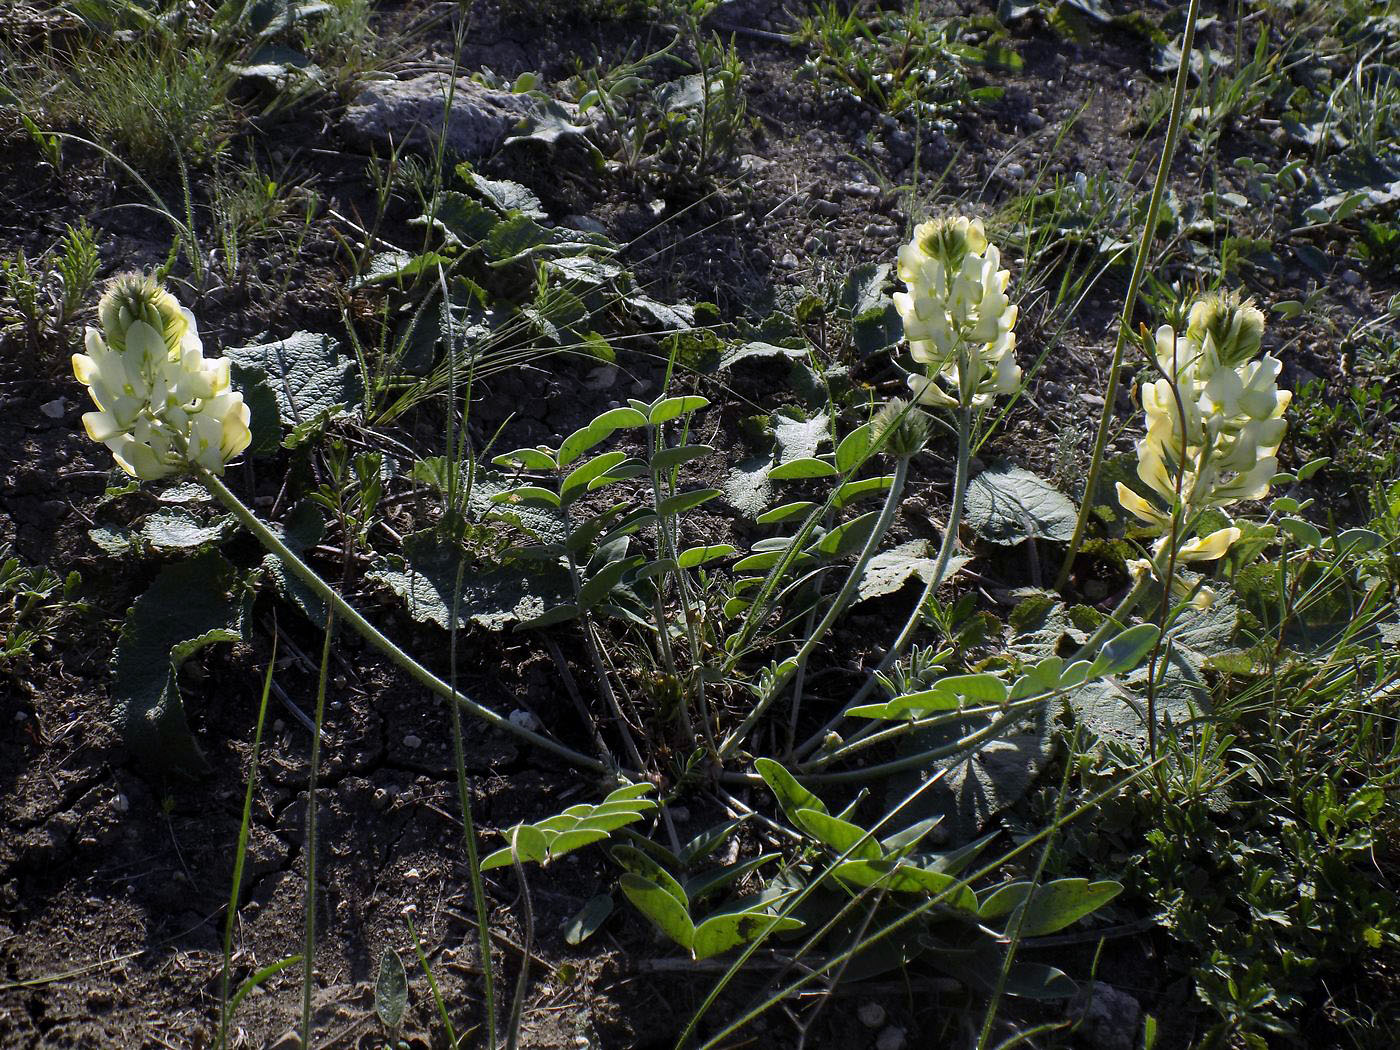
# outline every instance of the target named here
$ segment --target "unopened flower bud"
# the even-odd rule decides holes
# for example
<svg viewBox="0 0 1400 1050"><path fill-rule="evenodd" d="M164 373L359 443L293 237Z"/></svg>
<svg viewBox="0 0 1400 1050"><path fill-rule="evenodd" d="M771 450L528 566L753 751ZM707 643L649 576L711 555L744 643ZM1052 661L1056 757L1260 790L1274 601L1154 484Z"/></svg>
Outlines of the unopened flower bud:
<svg viewBox="0 0 1400 1050"><path fill-rule="evenodd" d="M872 429L877 440L883 437L885 450L898 458L909 458L921 451L926 445L929 433L929 419L921 409L899 398L892 398L876 415Z"/></svg>
<svg viewBox="0 0 1400 1050"><path fill-rule="evenodd" d="M1253 358L1260 350L1265 320L1263 313L1249 299L1241 300L1237 293L1230 291L1214 294L1197 301L1190 311L1187 338L1207 351L1212 349L1222 365L1233 368Z"/></svg>

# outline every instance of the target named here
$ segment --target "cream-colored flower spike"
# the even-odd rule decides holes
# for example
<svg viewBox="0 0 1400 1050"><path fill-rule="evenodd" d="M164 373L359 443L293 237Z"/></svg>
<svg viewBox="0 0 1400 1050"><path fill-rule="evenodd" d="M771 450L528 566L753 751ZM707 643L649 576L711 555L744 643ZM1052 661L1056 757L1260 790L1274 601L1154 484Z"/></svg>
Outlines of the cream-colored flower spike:
<svg viewBox="0 0 1400 1050"><path fill-rule="evenodd" d="M1276 454L1287 427L1283 415L1293 395L1276 384L1282 363L1268 353L1259 358L1264 320L1262 311L1232 293L1203 298L1191 306L1186 333L1179 335L1168 325L1158 329L1155 340L1157 362L1164 377L1144 384L1140 391L1148 433L1138 443L1138 476L1161 503L1146 499L1119 483L1117 489L1120 504L1160 536L1153 554L1163 553L1174 516L1186 528L1201 511L1264 497L1278 468ZM1233 526L1183 544L1176 557L1181 562L1214 560L1224 555L1241 534Z"/></svg>
<svg viewBox="0 0 1400 1050"><path fill-rule="evenodd" d="M179 473L197 464L221 475L225 465L251 442L250 413L240 394L230 389L228 361L204 359L194 316L153 279L136 273L115 277L98 306L101 329L87 328L84 354L72 355L75 376L88 387L97 411L84 414L83 423L90 437L107 445L119 466L134 477L151 480Z"/></svg>
<svg viewBox="0 0 1400 1050"><path fill-rule="evenodd" d="M957 217L924 222L915 229L912 240L899 249L897 273L908 289L892 297L901 316L913 359L925 368L924 374L911 376L908 382L916 398L925 404L982 406L998 395L1015 392L1022 376L1014 356L1017 309L1008 299L1009 271L1001 268L999 248L988 243L981 220Z"/></svg>

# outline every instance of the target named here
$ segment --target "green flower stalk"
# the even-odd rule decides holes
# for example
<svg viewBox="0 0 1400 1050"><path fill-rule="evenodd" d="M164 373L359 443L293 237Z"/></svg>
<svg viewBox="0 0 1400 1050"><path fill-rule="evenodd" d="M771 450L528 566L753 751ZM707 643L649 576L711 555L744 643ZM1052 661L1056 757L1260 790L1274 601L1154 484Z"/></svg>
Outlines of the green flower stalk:
<svg viewBox="0 0 1400 1050"><path fill-rule="evenodd" d="M217 474L251 442L250 413L240 393L231 390L228 361L205 359L194 316L152 278L132 273L115 278L99 304L100 329L87 328L84 354L72 355L75 378L86 385L97 410L83 415L84 428L92 439L106 444L120 467L135 478L154 480L201 467Z"/></svg>
<svg viewBox="0 0 1400 1050"><path fill-rule="evenodd" d="M1165 576L1168 562L1209 561L1223 556L1240 536L1240 529L1230 526L1167 549L1204 511L1264 497L1278 468L1276 454L1288 424L1282 417L1293 395L1276 384L1282 363L1270 354L1259 355L1265 317L1252 303L1229 293L1198 300L1192 307L1186 332L1179 336L1169 324L1157 329L1154 354L1161 378L1143 384L1140 391L1147 431L1137 445L1139 477L1154 498L1148 500L1121 483L1117 485L1119 503L1158 536L1151 560L1133 564L1134 572ZM1197 595L1197 605L1210 603L1209 590ZM1181 592L1185 585L1174 579L1173 590Z"/></svg>
<svg viewBox="0 0 1400 1050"><path fill-rule="evenodd" d="M909 646L928 601L948 577L964 508L978 413L998 396L1012 394L1019 388L1023 376L1015 358L1015 325L1019 310L1009 299L1010 271L1002 268L999 248L988 242L982 221L961 216L926 221L917 227L910 242L899 248L897 272L907 288L893 297L904 324L911 355L924 370L907 378L915 399L924 405L955 409L958 446L951 506L935 562L916 605L875 670L837 716L795 750L798 757L808 756L833 732L848 710L860 705ZM889 452L901 440L898 431L890 436Z"/></svg>

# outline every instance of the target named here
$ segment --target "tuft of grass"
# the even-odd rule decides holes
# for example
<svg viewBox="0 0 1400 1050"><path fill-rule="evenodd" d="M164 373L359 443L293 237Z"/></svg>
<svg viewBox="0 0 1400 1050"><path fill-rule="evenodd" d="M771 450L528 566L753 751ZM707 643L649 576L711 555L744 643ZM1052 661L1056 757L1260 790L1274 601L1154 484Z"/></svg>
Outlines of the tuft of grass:
<svg viewBox="0 0 1400 1050"><path fill-rule="evenodd" d="M234 116L228 94L235 78L226 59L210 47L191 41L179 47L159 39L97 42L75 50L61 75L45 72L48 83L27 84L25 94L44 94L41 111L49 125L76 125L114 150L137 169L149 173L167 172L182 159L197 164L214 157L222 148Z"/></svg>

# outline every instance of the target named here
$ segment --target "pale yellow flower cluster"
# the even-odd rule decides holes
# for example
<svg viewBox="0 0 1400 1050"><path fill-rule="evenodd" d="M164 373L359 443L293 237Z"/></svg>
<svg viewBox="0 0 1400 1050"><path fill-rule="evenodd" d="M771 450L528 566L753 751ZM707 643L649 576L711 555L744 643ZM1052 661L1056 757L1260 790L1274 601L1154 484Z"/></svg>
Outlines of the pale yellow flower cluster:
<svg viewBox="0 0 1400 1050"><path fill-rule="evenodd" d="M85 413L82 420L90 437L106 444L120 467L134 477L149 481L185 471L195 464L222 475L225 464L248 446L250 413L240 393L231 390L228 361L205 359L194 316L154 280L135 273L115 278L98 306L101 329L90 327L86 330L85 354L73 354L74 375L87 386L98 411Z"/></svg>
<svg viewBox="0 0 1400 1050"><path fill-rule="evenodd" d="M1265 316L1252 303L1228 293L1197 300L1191 309L1186 333L1179 335L1167 324L1156 332L1155 353L1163 378L1142 384L1141 395L1148 433L1137 444L1139 477L1161 501L1162 507L1118 483L1119 503L1161 536L1153 553L1162 554L1175 515L1180 529L1186 529L1199 512L1265 496L1278 467L1276 454L1287 427L1283 415L1293 395L1276 384L1282 363L1270 354L1259 355ZM1231 526L1182 544L1175 557L1180 562L1215 560L1225 554L1241 534Z"/></svg>
<svg viewBox="0 0 1400 1050"><path fill-rule="evenodd" d="M902 320L913 358L925 368L925 374L910 376L909 384L916 398L925 404L982 406L997 395L1015 392L1022 376L1014 357L1017 308L1007 297L1010 272L1000 268L1000 250L988 242L981 221L958 217L924 222L914 230L913 239L899 249L897 273L908 289L892 296ZM939 379L954 391L951 395L940 387Z"/></svg>

